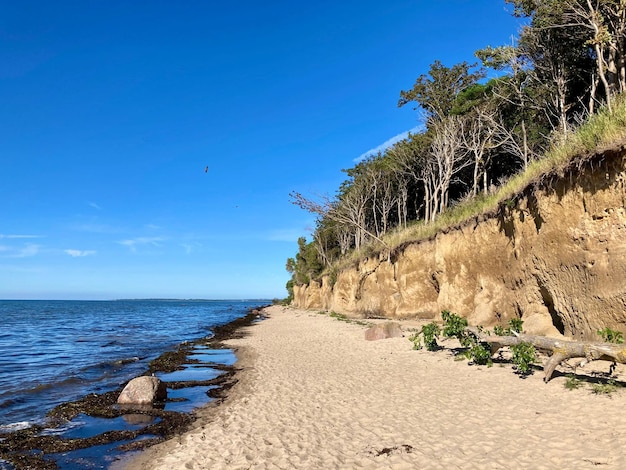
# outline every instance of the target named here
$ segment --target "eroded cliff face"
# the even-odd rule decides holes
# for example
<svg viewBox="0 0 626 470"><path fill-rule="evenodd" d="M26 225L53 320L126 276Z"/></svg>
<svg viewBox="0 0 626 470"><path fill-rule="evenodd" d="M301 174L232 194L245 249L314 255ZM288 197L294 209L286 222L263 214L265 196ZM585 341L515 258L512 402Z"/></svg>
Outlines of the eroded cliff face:
<svg viewBox="0 0 626 470"><path fill-rule="evenodd" d="M379 259L365 259L356 266L339 272L334 285L328 276L307 286L296 286L294 304L298 307L332 310L353 316L378 315L393 318L438 318L441 311L446 309L467 317L471 324L489 327L521 315L527 333L567 336L584 339L598 339L596 331L607 326L626 333L626 150L622 149L607 151L586 160L560 177L549 177L541 183L528 188L514 200L502 205L497 214L478 218L428 240L408 245L389 259L386 254Z"/></svg>

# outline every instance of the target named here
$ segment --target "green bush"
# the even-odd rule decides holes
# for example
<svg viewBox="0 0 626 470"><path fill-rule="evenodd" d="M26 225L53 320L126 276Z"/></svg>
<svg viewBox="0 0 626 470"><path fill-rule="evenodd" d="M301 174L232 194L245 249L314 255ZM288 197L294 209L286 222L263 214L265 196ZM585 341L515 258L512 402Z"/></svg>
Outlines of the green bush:
<svg viewBox="0 0 626 470"><path fill-rule="evenodd" d="M468 358L478 365L486 365L490 368L493 364L490 350L481 343L474 343L467 352L466 354Z"/></svg>
<svg viewBox="0 0 626 470"><path fill-rule="evenodd" d="M566 389L571 390L577 389L581 387L583 385L582 381L571 374L568 374L564 385Z"/></svg>
<svg viewBox="0 0 626 470"><path fill-rule="evenodd" d="M519 318L514 318L508 321L508 327L506 328L500 325L496 325L494 328L494 334L498 336L513 336L513 332L520 333L522 332L523 321Z"/></svg>
<svg viewBox="0 0 626 470"><path fill-rule="evenodd" d="M618 386L616 381L611 379L604 383L597 383L592 386L592 393L602 395L602 394L611 396L610 395L618 390Z"/></svg>
<svg viewBox="0 0 626 470"><path fill-rule="evenodd" d="M463 347L470 347L475 343L475 339L466 330L468 323L466 319L454 313L450 313L447 309L442 312L442 318L444 323L443 334L446 338L454 337L458 339Z"/></svg>
<svg viewBox="0 0 626 470"><path fill-rule="evenodd" d="M523 375L529 375L532 371L531 366L537 359L537 353L533 344L525 342L521 342L521 343L511 346L511 350L513 354L512 361L517 367L518 372Z"/></svg>
<svg viewBox="0 0 626 470"><path fill-rule="evenodd" d="M622 333L619 331L613 330L608 327L597 331L597 334L601 336L604 342L619 344L624 343L624 339Z"/></svg>
<svg viewBox="0 0 626 470"><path fill-rule="evenodd" d="M439 325L433 322L424 326L421 331L422 335L424 339L424 343L428 351L436 351L439 347L436 340L441 331Z"/></svg>
<svg viewBox="0 0 626 470"><path fill-rule="evenodd" d="M422 349L422 346L420 332L416 332L408 338L413 344L413 348L414 350L418 350Z"/></svg>
<svg viewBox="0 0 626 470"><path fill-rule="evenodd" d="M512 332L522 333L522 331L523 321L519 318L514 318L510 320L509 321L509 330Z"/></svg>
<svg viewBox="0 0 626 470"><path fill-rule="evenodd" d="M456 314L452 313L447 310L443 310L441 314L444 323L443 334L446 337L457 337L457 338L465 332L465 329L468 325L467 319L464 318Z"/></svg>

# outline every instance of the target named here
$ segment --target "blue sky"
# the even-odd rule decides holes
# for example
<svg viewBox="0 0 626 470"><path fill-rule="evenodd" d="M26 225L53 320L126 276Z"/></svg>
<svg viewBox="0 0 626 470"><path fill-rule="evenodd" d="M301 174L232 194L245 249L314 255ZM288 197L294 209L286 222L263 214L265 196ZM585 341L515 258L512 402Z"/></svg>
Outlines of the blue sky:
<svg viewBox="0 0 626 470"><path fill-rule="evenodd" d="M0 269L0 299L103 299L152 297L203 298L269 298L285 296L285 260L296 253L298 236L309 234L315 219L289 203L288 193L295 190L307 195L332 194L344 179L341 169L352 167L359 158L419 125L417 113L408 107L396 108L400 90L409 89L437 58L448 66L473 59L475 49L510 42L520 26L503 0L267 1L56 1L0 0Z"/></svg>

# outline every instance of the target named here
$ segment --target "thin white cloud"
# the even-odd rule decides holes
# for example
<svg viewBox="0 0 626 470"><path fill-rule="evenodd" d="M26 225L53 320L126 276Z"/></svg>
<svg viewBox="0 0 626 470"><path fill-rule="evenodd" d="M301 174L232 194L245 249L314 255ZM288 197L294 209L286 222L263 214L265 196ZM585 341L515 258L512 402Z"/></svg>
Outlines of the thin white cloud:
<svg viewBox="0 0 626 470"><path fill-rule="evenodd" d="M423 126L416 126L416 127L392 137L381 144L380 145L365 152L358 157L354 159L354 163L358 163L370 156L375 155L379 152L381 152L392 146L396 143L407 138L410 133L414 133L420 130Z"/></svg>
<svg viewBox="0 0 626 470"><path fill-rule="evenodd" d="M63 251L71 257L83 257L96 254L96 251L92 250L81 250L71 249L67 249Z"/></svg>
<svg viewBox="0 0 626 470"><path fill-rule="evenodd" d="M102 210L101 206L94 202L88 202L88 205L93 208L100 211L101 210Z"/></svg>
<svg viewBox="0 0 626 470"><path fill-rule="evenodd" d="M17 253L13 255L13 257L20 258L31 257L36 255L39 253L40 245L33 244L29 244L23 247L24 248L19 249Z"/></svg>
<svg viewBox="0 0 626 470"><path fill-rule="evenodd" d="M144 245L161 246L161 242L166 240L162 237L136 237L138 238L124 240L117 242L120 244L128 247L131 251L135 252L137 247L137 246Z"/></svg>
<svg viewBox="0 0 626 470"><path fill-rule="evenodd" d="M125 231L124 229L106 224L92 223L84 223L80 224L74 224L70 226L70 229L77 231L84 232L103 234L118 234Z"/></svg>
<svg viewBox="0 0 626 470"><path fill-rule="evenodd" d="M16 234L15 234L0 234L0 239L28 239L43 238L43 236L39 235Z"/></svg>

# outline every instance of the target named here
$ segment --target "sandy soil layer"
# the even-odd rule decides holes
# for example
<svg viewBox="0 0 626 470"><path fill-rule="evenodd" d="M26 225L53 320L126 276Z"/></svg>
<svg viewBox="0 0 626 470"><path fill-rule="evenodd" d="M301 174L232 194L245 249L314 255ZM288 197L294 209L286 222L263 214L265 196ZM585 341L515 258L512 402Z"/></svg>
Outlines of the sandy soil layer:
<svg viewBox="0 0 626 470"><path fill-rule="evenodd" d="M407 337L365 342L364 328L309 311L268 307L268 319L247 328L249 335L226 343L238 350L241 368L238 381L222 404L200 410L192 429L179 437L150 448L127 465L128 470L163 469L333 469L337 468L402 469L470 468L501 469L626 468L626 389L608 396L592 394L588 387L570 391L564 387L565 377L557 377L545 385L539 373L523 380L513 373L510 365L487 367L468 366L465 361L455 361L448 350L433 353L413 350Z"/></svg>

